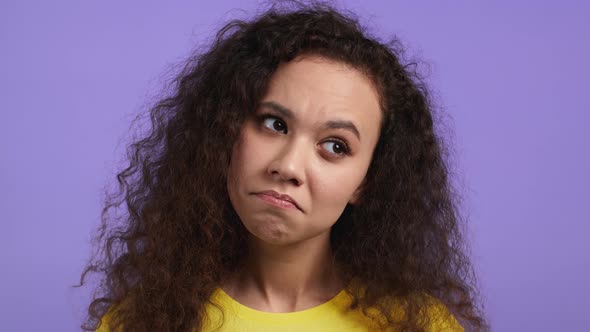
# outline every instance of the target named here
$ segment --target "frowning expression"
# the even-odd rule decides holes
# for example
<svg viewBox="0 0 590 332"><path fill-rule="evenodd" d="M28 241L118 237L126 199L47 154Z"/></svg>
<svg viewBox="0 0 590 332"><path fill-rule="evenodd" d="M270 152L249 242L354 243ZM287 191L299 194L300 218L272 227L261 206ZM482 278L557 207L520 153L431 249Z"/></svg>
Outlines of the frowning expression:
<svg viewBox="0 0 590 332"><path fill-rule="evenodd" d="M291 244L322 236L326 236L348 203L358 204L361 193L360 187L366 175L379 135L381 116L378 95L371 80L360 72L341 63L314 56L298 58L279 67L270 81L268 90L255 111L244 123L240 138L234 145L227 183L228 193L233 206L248 231L258 239L275 244ZM282 195L282 199L272 198L273 194Z"/></svg>

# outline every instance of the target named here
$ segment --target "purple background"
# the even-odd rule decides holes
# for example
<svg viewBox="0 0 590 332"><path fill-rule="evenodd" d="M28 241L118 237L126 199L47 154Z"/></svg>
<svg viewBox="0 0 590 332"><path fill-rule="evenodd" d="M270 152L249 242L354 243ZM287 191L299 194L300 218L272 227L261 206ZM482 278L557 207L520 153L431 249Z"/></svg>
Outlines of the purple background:
<svg viewBox="0 0 590 332"><path fill-rule="evenodd" d="M396 33L407 46L410 54L430 63L428 79L437 99L449 115L449 123L453 128L459 184L466 195L463 209L470 220L469 236L489 319L495 331L582 331L590 326L590 287L588 195L590 162L588 144L590 55L590 7L587 1L529 1L497 3L458 1L452 3L372 1L361 6L361 1L343 1L346 6L358 12L383 37ZM0 12L0 329L4 331L77 331L87 302L88 290L71 290L88 256L90 233L98 225L102 187L122 164L123 148L132 115L142 110L163 86L163 81L198 42L206 41L227 18L248 16L232 8L255 9L256 3L217 0L203 6L195 1L159 3L120 1L1 1Z"/></svg>

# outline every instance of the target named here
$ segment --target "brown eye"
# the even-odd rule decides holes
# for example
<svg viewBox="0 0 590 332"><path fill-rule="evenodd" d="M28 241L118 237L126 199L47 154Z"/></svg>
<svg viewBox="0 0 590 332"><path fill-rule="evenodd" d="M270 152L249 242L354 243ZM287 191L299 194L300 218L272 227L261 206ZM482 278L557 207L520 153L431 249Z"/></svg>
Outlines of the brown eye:
<svg viewBox="0 0 590 332"><path fill-rule="evenodd" d="M339 156L347 155L350 153L350 149L348 148L347 144L340 140L330 140L323 143L324 144L328 143L328 151L334 151L329 153Z"/></svg>
<svg viewBox="0 0 590 332"><path fill-rule="evenodd" d="M285 124L279 119L275 117L267 115L263 117L263 125L272 130L277 131L284 131L285 135L287 133L287 129Z"/></svg>

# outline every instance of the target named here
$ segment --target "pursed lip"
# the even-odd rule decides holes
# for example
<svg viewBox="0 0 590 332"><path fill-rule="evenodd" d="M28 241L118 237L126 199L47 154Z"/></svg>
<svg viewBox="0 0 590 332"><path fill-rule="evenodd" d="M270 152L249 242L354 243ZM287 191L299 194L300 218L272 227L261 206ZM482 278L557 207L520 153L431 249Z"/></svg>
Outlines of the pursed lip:
<svg viewBox="0 0 590 332"><path fill-rule="evenodd" d="M297 202L290 196L286 194L281 194L273 190L269 190L265 191L254 193L258 195L262 194L272 196L279 199L287 201L293 204L297 209L301 210L301 209Z"/></svg>

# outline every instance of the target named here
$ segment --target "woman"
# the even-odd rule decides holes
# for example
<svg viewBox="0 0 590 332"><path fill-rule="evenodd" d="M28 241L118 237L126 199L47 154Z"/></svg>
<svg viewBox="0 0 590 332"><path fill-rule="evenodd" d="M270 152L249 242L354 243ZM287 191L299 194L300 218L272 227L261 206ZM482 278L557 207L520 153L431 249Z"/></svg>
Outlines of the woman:
<svg viewBox="0 0 590 332"><path fill-rule="evenodd" d="M476 301L475 277L463 246L455 200L452 194L440 139L436 135L426 92L399 58L396 50L369 37L354 20L326 5L300 5L271 9L249 22L235 20L222 28L210 50L191 59L178 78L175 92L151 109L152 131L130 147L130 165L118 175L122 195L110 197L104 209L103 227L98 237L102 247L83 273L82 280L90 272L103 273L103 284L90 306L85 329L113 330L138 331L316 331L455 331L488 329ZM115 225L107 213L125 202L128 212L121 224Z"/></svg>

